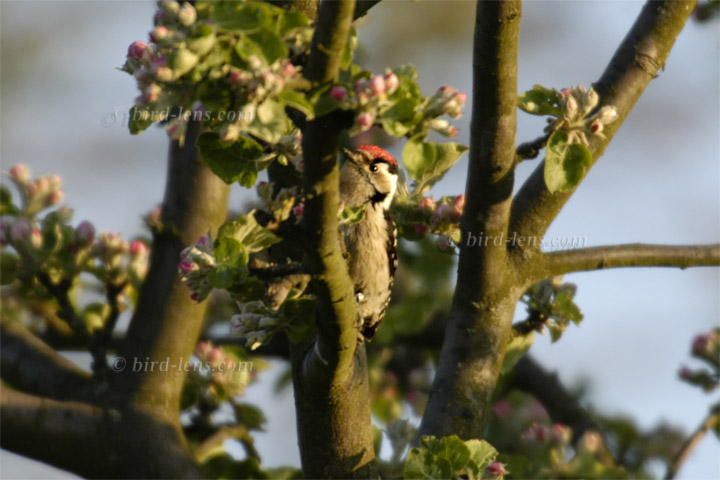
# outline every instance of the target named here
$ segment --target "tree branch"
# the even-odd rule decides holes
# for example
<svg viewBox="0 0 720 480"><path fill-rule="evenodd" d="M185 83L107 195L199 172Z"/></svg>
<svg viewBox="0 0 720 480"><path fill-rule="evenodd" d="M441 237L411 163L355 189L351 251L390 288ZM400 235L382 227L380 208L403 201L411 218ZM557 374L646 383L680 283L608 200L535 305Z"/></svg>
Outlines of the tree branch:
<svg viewBox="0 0 720 480"><path fill-rule="evenodd" d="M61 468L87 475L91 473L87 466L93 462L87 460L105 453L100 451L100 443L97 439L102 427L104 412L100 408L81 402L52 400L25 394L3 387L0 391L0 415L2 419L0 426L0 436L2 448L45 462Z"/></svg>
<svg viewBox="0 0 720 480"><path fill-rule="evenodd" d="M0 327L0 374L3 380L17 389L35 394L60 400L89 400L92 396L92 388L91 375L59 354L19 323L1 322Z"/></svg>
<svg viewBox="0 0 720 480"><path fill-rule="evenodd" d="M625 245L594 247L547 253L543 254L539 259L540 264L538 280L572 272L624 267L677 267L683 269L695 266L715 266L720 265L720 245L684 246L677 246L642 244L629 244Z"/></svg>
<svg viewBox="0 0 720 480"><path fill-rule="evenodd" d="M684 443L669 466L664 479L669 480L674 479L678 471L692 451L703 438L709 430L717 428L720 418L720 405L716 405L711 410L706 418L697 429Z"/></svg>
<svg viewBox="0 0 720 480"><path fill-rule="evenodd" d="M488 413L492 405L492 397L507 343L516 302L521 293L509 264L508 251L505 243L478 248L463 240L461 244L456 291L435 379L418 435L448 436L454 433L464 439L481 437ZM506 235L512 195L516 151L515 140L517 101L517 54L521 7L520 1L478 2L476 18L473 54L473 105L469 169L466 187L467 202L461 221L462 237L469 241L469 235L499 237Z"/></svg>
<svg viewBox="0 0 720 480"><path fill-rule="evenodd" d="M682 29L697 2L691 1L666 0L662 1L648 1L599 80L594 86L600 98L601 106L610 105L616 108L619 118L604 130L605 139L595 138L590 139L590 148L594 163L600 157L649 83L665 63L677 36ZM551 194L546 187L544 179L544 162L542 162L530 176L514 198L510 231L526 236L542 237L550 225L574 191Z"/></svg>
<svg viewBox="0 0 720 480"><path fill-rule="evenodd" d="M378 476L374 453L372 425L368 396L368 382L364 348L356 348L357 331L355 327L357 312L352 284L342 252L338 233L339 173L337 158L338 136L349 124L345 125L346 113L339 111L309 121L303 132L305 211L303 219L305 256L303 262L311 275L311 286L317 302L317 340L292 346L291 356L301 458L304 475L309 478L350 477L366 478ZM305 74L316 86L337 81L340 61L350 31L355 1L331 2L321 2L315 33Z"/></svg>
<svg viewBox="0 0 720 480"><path fill-rule="evenodd" d="M184 146L171 142L168 166L168 177L163 204L162 221L165 227L155 232L148 273L139 293L139 298L125 338L117 354L126 361L127 368L111 376L111 390L121 398L130 398L154 408L170 422L178 423L180 397L186 373L180 370L162 372L157 369L139 372L131 368L137 361L161 362L166 360L175 365L190 357L200 333L208 302L197 303L190 299L189 292L176 273L180 252L185 246L195 243L200 236L216 231L226 218L229 188L203 162L195 145L200 126L195 122L189 122Z"/></svg>

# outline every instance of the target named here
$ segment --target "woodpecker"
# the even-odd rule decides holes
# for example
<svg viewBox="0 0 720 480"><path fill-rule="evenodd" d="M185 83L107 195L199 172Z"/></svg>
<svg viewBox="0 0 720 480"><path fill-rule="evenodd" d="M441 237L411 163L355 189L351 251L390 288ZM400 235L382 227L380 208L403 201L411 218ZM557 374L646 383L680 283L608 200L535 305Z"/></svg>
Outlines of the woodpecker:
<svg viewBox="0 0 720 480"><path fill-rule="evenodd" d="M349 273L353 281L358 312L358 344L372 339L384 317L390 298L397 262L397 247L396 228L389 211L397 186L398 164L395 158L382 148L372 145L362 145L353 152L346 149L347 160L340 172L340 197L344 205L353 208L365 206L363 219L356 223L342 226L340 231L348 258Z"/></svg>

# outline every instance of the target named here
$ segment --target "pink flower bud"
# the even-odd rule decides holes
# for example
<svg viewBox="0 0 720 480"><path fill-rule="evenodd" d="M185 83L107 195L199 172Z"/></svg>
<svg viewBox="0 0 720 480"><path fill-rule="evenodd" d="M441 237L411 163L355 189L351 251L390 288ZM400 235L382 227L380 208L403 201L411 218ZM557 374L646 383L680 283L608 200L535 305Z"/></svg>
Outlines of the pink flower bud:
<svg viewBox="0 0 720 480"><path fill-rule="evenodd" d="M212 348L211 344L207 341L201 341L196 347L195 352L198 357L204 358Z"/></svg>
<svg viewBox="0 0 720 480"><path fill-rule="evenodd" d="M23 164L16 164L11 168L9 172L9 176L19 184L23 185L27 185L30 179L30 171L29 167Z"/></svg>
<svg viewBox="0 0 720 480"><path fill-rule="evenodd" d="M577 104L573 97L568 97L565 103L565 112L569 115L570 115L574 114L577 110Z"/></svg>
<svg viewBox="0 0 720 480"><path fill-rule="evenodd" d="M161 10L159 10L155 13L154 18L154 22L156 25L164 23L168 18L168 17L167 13Z"/></svg>
<svg viewBox="0 0 720 480"><path fill-rule="evenodd" d="M444 99L450 99L455 93L455 89L449 86L446 85L442 86L438 89L438 94Z"/></svg>
<svg viewBox="0 0 720 480"><path fill-rule="evenodd" d="M372 114L368 112L364 112L359 115L357 119L357 124L362 128L360 129L366 130L370 128L374 123L374 119Z"/></svg>
<svg viewBox="0 0 720 480"><path fill-rule="evenodd" d="M555 423L552 428L551 437L551 442L555 444L564 444L570 441L572 436L570 428L558 423Z"/></svg>
<svg viewBox="0 0 720 480"><path fill-rule="evenodd" d="M199 294L197 291L193 291L192 293L191 291L190 298L194 301L199 301Z"/></svg>
<svg viewBox="0 0 720 480"><path fill-rule="evenodd" d="M40 230L36 228L33 228L30 235L30 243L33 248L38 249L42 247L43 239L42 234Z"/></svg>
<svg viewBox="0 0 720 480"><path fill-rule="evenodd" d="M215 365L217 364L224 359L224 355L220 349L216 347L210 351L208 355L208 359L211 363Z"/></svg>
<svg viewBox="0 0 720 480"><path fill-rule="evenodd" d="M560 90L561 93L566 96L570 96L572 94L572 90L569 88L564 88Z"/></svg>
<svg viewBox="0 0 720 480"><path fill-rule="evenodd" d="M512 411L512 407L510 403L506 400L499 400L493 407L493 413L499 418L503 418L509 415Z"/></svg>
<svg viewBox="0 0 720 480"><path fill-rule="evenodd" d="M458 104L462 106L465 105L467 99L467 95L463 92L459 91L455 94L454 98L458 103Z"/></svg>
<svg viewBox="0 0 720 480"><path fill-rule="evenodd" d="M384 76L384 78L386 89L386 93L389 95L395 92L399 86L399 80L397 76L393 73L389 73Z"/></svg>
<svg viewBox="0 0 720 480"><path fill-rule="evenodd" d="M58 189L59 190L54 190L48 195L48 199L47 200L49 205L55 205L60 203L64 199L64 195L63 191Z"/></svg>
<svg viewBox="0 0 720 480"><path fill-rule="evenodd" d="M127 56L130 58L138 59L142 59L144 50L147 46L147 44L141 41L135 41L130 45L128 49Z"/></svg>
<svg viewBox="0 0 720 480"><path fill-rule="evenodd" d="M75 232L76 238L78 242L83 245L91 244L94 240L95 236L95 228L91 222L87 221L83 221L76 227Z"/></svg>
<svg viewBox="0 0 720 480"><path fill-rule="evenodd" d="M425 214L431 214L435 211L436 204L433 198L429 197L424 197L418 204L419 211Z"/></svg>
<svg viewBox="0 0 720 480"><path fill-rule="evenodd" d="M330 97L334 100L339 102L340 101L344 100L347 96L347 92L345 88L341 86L333 86L330 91Z"/></svg>
<svg viewBox="0 0 720 480"><path fill-rule="evenodd" d="M487 466L485 470L490 474L498 476L502 476L508 473L505 467L505 465L499 462L492 462Z"/></svg>
<svg viewBox="0 0 720 480"><path fill-rule="evenodd" d="M461 212L465 209L464 208L466 202L466 198L464 194L461 194L454 199L453 203L453 207L456 211Z"/></svg>
<svg viewBox="0 0 720 480"><path fill-rule="evenodd" d="M435 224L443 222L449 220L453 212L453 208L449 205L442 203L436 209L432 219L431 223Z"/></svg>
<svg viewBox="0 0 720 480"><path fill-rule="evenodd" d="M580 440L578 446L579 449L587 451L591 453L597 453L602 445L602 438L598 432L592 431L587 431Z"/></svg>
<svg viewBox="0 0 720 480"><path fill-rule="evenodd" d="M353 87L353 88L357 94L358 93L362 91L366 88L367 84L367 80L362 78L355 81Z"/></svg>
<svg viewBox="0 0 720 480"><path fill-rule="evenodd" d="M193 271L198 270L198 265L186 258L181 261L178 266L179 271L184 275L186 275Z"/></svg>
<svg viewBox="0 0 720 480"><path fill-rule="evenodd" d="M379 95L385 92L386 88L385 82L383 77L378 75L373 77L368 84L368 87L373 95Z"/></svg>
<svg viewBox="0 0 720 480"><path fill-rule="evenodd" d="M130 243L129 250L132 256L141 256L147 254L148 250L147 245L143 241L139 240L135 240Z"/></svg>
<svg viewBox="0 0 720 480"><path fill-rule="evenodd" d="M290 78L294 76L296 72L295 66L290 62L288 62L283 65L282 74L282 76L286 78Z"/></svg>
<svg viewBox="0 0 720 480"><path fill-rule="evenodd" d="M150 32L150 38L153 42L158 43L165 39L169 37L170 33L169 29L166 27L161 25L157 25L154 30Z"/></svg>
<svg viewBox="0 0 720 480"><path fill-rule="evenodd" d="M304 203L303 205L302 203L295 206L292 211L294 216L298 217L299 218L303 216L304 212Z"/></svg>
<svg viewBox="0 0 720 480"><path fill-rule="evenodd" d="M207 247L209 244L209 237L206 235L202 235L204 236L199 237L197 241L197 244L203 247Z"/></svg>
<svg viewBox="0 0 720 480"><path fill-rule="evenodd" d="M416 223L413 227L415 234L421 237L425 235L426 234L428 230L428 226L423 223Z"/></svg>
<svg viewBox="0 0 720 480"><path fill-rule="evenodd" d="M32 231L32 226L30 222L26 218L22 218L15 221L10 228L10 237L12 241L17 242L23 242L29 239L30 235Z"/></svg>
<svg viewBox="0 0 720 480"><path fill-rule="evenodd" d="M603 129L603 124L599 121L601 120L596 120L591 124L590 129L591 134L596 134L601 133Z"/></svg>
<svg viewBox="0 0 720 480"><path fill-rule="evenodd" d="M195 8L191 4L185 3L180 9L178 13L178 19L182 25L186 26L190 26L196 21L197 15Z"/></svg>
<svg viewBox="0 0 720 480"><path fill-rule="evenodd" d="M40 177L35 180L30 186L34 186L34 191L39 194L43 194L44 193L49 189L50 185L50 184L49 180L45 177Z"/></svg>

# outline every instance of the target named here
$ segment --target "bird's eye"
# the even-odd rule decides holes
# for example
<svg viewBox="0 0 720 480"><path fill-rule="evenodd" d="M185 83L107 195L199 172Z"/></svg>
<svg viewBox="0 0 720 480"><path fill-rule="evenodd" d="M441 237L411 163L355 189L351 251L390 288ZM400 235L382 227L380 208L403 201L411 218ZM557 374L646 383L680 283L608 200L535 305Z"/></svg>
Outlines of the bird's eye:
<svg viewBox="0 0 720 480"><path fill-rule="evenodd" d="M369 166L371 172L377 172L378 170L378 166L375 164L373 164Z"/></svg>

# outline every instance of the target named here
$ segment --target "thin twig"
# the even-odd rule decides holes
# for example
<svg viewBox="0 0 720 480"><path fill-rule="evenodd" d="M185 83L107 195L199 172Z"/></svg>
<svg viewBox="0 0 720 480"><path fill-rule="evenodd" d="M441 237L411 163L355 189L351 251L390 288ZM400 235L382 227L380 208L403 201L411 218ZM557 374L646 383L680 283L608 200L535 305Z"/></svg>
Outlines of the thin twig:
<svg viewBox="0 0 720 480"><path fill-rule="evenodd" d="M518 163L524 160L533 159L537 157L542 149L546 147L547 141L549 140L550 134L549 133L531 141L520 144L516 150L516 162Z"/></svg>
<svg viewBox="0 0 720 480"><path fill-rule="evenodd" d="M668 468L665 478L667 480L673 479L680 468L693 450L711 428L716 428L720 420L720 403L712 408L708 415L697 429L684 443Z"/></svg>

